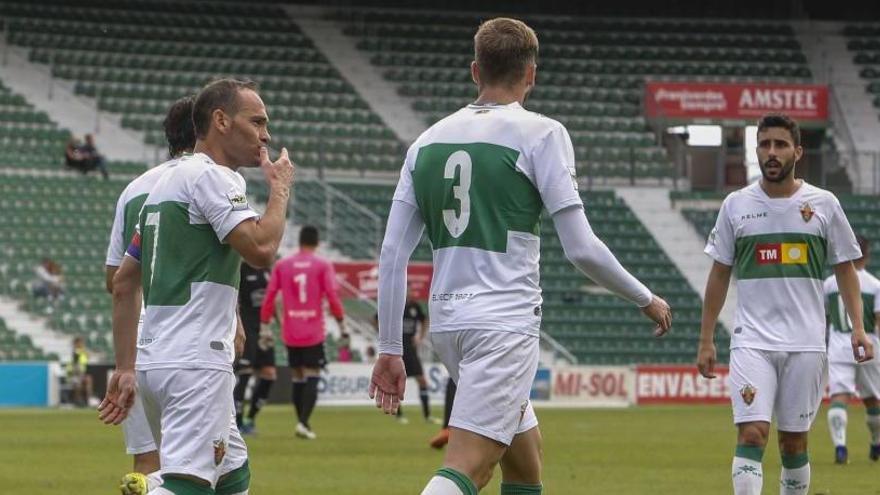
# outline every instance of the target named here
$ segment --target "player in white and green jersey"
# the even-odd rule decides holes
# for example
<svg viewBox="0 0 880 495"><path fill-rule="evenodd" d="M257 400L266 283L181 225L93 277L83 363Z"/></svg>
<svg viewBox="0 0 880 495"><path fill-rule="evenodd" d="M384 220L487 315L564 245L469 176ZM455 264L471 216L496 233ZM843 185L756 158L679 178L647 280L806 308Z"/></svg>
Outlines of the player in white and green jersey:
<svg viewBox="0 0 880 495"><path fill-rule="evenodd" d="M134 392L134 344L142 283L145 314L142 329L137 338L136 378L146 416L160 451L163 484L149 494L215 493L231 495L247 493L249 476L245 446L229 440L235 427L232 403L234 343L239 266L242 256L253 266L268 266L273 260L283 233L293 168L285 149L276 163L269 162L265 146L269 139L266 110L253 84L223 78L208 85L197 95L192 117L197 138L194 154L183 158L159 178L144 203L139 219L139 228L114 279L114 343L117 365L101 410L101 419L114 424L123 420L130 409ZM271 187L266 213L259 220L247 203L244 179L235 171L240 167L262 165ZM230 459L243 459L243 464L221 479L220 475Z"/></svg>
<svg viewBox="0 0 880 495"><path fill-rule="evenodd" d="M880 459L880 378L880 359L858 364L853 357L850 343L853 326L845 310L836 279L832 276L825 279L824 288L829 325L828 333L829 386L831 403L828 413L829 430L835 447L835 463L842 464L848 463L848 451L846 446L847 404L853 397L860 396L866 408L866 421L871 439L869 458L874 461ZM877 317L880 312L880 280L865 269L869 259L869 241L859 235L858 240L863 256L854 262L858 274L862 298L864 325L875 348L880 347L880 339L877 334Z"/></svg>
<svg viewBox="0 0 880 495"><path fill-rule="evenodd" d="M541 437L529 395L537 366L542 297L539 282L539 217L544 208L550 214L568 259L597 282L640 307L658 325L657 336L666 332L672 321L668 306L625 270L590 229L577 188L573 147L566 129L559 122L525 110L522 106L535 81L538 42L533 30L518 20L500 18L482 23L475 38L476 59L471 70L480 92L477 101L435 124L417 139L407 154L394 197L379 262L379 355L371 379L370 394L387 414L395 413L404 391L406 376L402 358L402 314L406 297L406 265L424 230L433 246L434 268L429 302L431 342L458 387L450 421L450 438L443 466L423 490L424 495L470 495L487 485L498 462L502 468L501 494L541 493Z"/></svg>
<svg viewBox="0 0 880 495"><path fill-rule="evenodd" d="M177 164L178 158L185 153L191 153L195 144L195 137L192 120L193 96L187 96L176 101L170 108L164 120L164 129L171 159L143 173L126 186L117 201L108 247L106 262L106 277L107 289L112 295L112 279L122 262L126 248L134 235L140 211L149 193L162 174ZM161 484L160 465L158 450L138 396L128 417L122 424L127 453L133 456L133 472L124 476L122 481L123 495L144 495L151 489Z"/></svg>
<svg viewBox="0 0 880 495"><path fill-rule="evenodd" d="M795 178L793 170L802 153L798 123L783 115L767 115L758 122L758 153L763 179L728 196L724 201L704 251L715 260L707 281L697 365L702 375L713 379L715 359L714 332L732 272L736 273L738 303L731 340L730 385L738 442L731 472L735 495L760 494L763 482L761 462L773 414L776 418L782 459L781 490L782 495L806 494L811 480L807 449L807 434L816 415L822 395L827 362L825 351L825 321L822 286L824 266L832 264L847 311L854 323L850 349L862 360L872 358L873 350L862 325L858 277L852 261L861 256L857 242L838 200L829 192Z"/></svg>

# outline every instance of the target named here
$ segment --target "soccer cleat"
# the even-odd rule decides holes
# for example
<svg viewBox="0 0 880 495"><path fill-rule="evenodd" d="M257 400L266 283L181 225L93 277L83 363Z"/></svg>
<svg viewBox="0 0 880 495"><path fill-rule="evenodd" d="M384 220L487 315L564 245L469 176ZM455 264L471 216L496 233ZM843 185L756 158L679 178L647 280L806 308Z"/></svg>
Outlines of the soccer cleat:
<svg viewBox="0 0 880 495"><path fill-rule="evenodd" d="M848 451L846 446L837 446L835 449L835 464L848 464Z"/></svg>
<svg viewBox="0 0 880 495"><path fill-rule="evenodd" d="M242 435L256 435L256 429L254 421L244 421L239 429Z"/></svg>
<svg viewBox="0 0 880 495"><path fill-rule="evenodd" d="M876 444L870 446L869 458L873 461L877 461L880 460L880 444Z"/></svg>
<svg viewBox="0 0 880 495"><path fill-rule="evenodd" d="M403 416L398 416L396 419L398 423L402 425L406 425L409 424L409 419Z"/></svg>
<svg viewBox="0 0 880 495"><path fill-rule="evenodd" d="M148 485L146 476L141 473L133 472L125 475L121 480L119 487L122 495L146 495L148 492Z"/></svg>
<svg viewBox="0 0 880 495"><path fill-rule="evenodd" d="M426 423L431 424L437 425L441 425L442 424L442 420L438 418L434 417L429 417L425 418Z"/></svg>
<svg viewBox="0 0 880 495"><path fill-rule="evenodd" d="M429 445L433 448L437 449L441 449L448 443L449 439L449 428L443 428L430 440Z"/></svg>
<svg viewBox="0 0 880 495"><path fill-rule="evenodd" d="M313 440L317 438L316 434L302 423L298 423L296 427L295 432L296 436L305 439L309 440Z"/></svg>

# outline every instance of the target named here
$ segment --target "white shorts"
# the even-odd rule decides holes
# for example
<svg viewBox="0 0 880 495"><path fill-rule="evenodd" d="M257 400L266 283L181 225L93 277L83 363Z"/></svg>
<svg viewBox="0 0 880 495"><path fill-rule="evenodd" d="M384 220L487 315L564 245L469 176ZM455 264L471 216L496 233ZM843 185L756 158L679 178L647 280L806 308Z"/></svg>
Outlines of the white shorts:
<svg viewBox="0 0 880 495"><path fill-rule="evenodd" d="M825 352L794 352L770 351L748 348L733 348L730 354L730 370L729 377L734 419L735 424L757 421L771 422L773 414L777 416L777 430L787 432L805 432L809 430L818 410L824 389L827 364L827 358Z"/></svg>
<svg viewBox="0 0 880 495"><path fill-rule="evenodd" d="M236 427L232 394L236 378L231 372L206 369L158 369L137 372L139 390L142 397L145 414L155 442L159 447L161 470L163 476L169 474L185 474L209 481L213 487L220 476L242 466L247 458L246 446Z"/></svg>
<svg viewBox="0 0 880 495"><path fill-rule="evenodd" d="M137 455L158 450L156 444L142 405L141 392L138 392L135 397L134 404L129 412L128 416L122 424L122 428L126 447L126 453L130 455Z"/></svg>
<svg viewBox="0 0 880 495"><path fill-rule="evenodd" d="M858 363L853 359L850 333L831 331L829 336L828 347L829 369L829 386L831 395L844 394L857 395L861 398L876 397L880 398L880 361L876 358L864 363ZM875 350L880 349L880 340L874 332L868 334Z"/></svg>
<svg viewBox="0 0 880 495"><path fill-rule="evenodd" d="M880 363L877 358L863 363L849 362L829 362L829 386L831 395L844 394L856 395L861 398L880 398Z"/></svg>
<svg viewBox="0 0 880 495"><path fill-rule="evenodd" d="M501 331L467 330L461 331L431 333L431 339L434 348L458 388L449 422L450 426L470 431L509 446L514 436L536 427L538 422L529 399L538 363L539 351L539 340L537 336Z"/></svg>

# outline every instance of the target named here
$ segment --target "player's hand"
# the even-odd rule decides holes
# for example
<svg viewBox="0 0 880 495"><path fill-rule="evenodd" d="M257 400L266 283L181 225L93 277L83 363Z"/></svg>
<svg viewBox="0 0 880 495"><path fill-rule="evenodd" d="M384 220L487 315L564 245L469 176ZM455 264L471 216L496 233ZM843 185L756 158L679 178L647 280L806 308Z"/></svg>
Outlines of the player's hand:
<svg viewBox="0 0 880 495"><path fill-rule="evenodd" d="M374 366L370 384L368 389L370 398L376 400L376 407L381 409L387 414L393 415L397 413L398 407L404 396L406 380L406 374L404 364L401 356L380 353Z"/></svg>
<svg viewBox="0 0 880 495"><path fill-rule="evenodd" d="M654 332L654 336L659 337L664 335L670 330L672 322L672 314L671 309L665 300L655 295L648 306L641 308L642 313L657 324Z"/></svg>
<svg viewBox="0 0 880 495"><path fill-rule="evenodd" d="M861 332L853 332L852 334L851 341L854 359L859 363L871 360L874 356L874 351L872 342L866 333L863 331Z"/></svg>
<svg viewBox="0 0 880 495"><path fill-rule="evenodd" d="M114 370L107 387L107 391L104 398L98 407L99 415L99 419L106 424L110 424L117 425L124 421L134 403L137 386L134 370Z"/></svg>
<svg viewBox="0 0 880 495"><path fill-rule="evenodd" d="M274 333L271 328L268 324L262 324L260 328L258 340L258 346L261 350L265 351L269 349L274 345L275 339Z"/></svg>
<svg viewBox="0 0 880 495"><path fill-rule="evenodd" d="M271 189L278 187L288 188L294 183L295 166L290 159L286 148L282 148L279 158L273 163L269 158L267 147L262 147L260 153L261 166L265 177Z"/></svg>
<svg viewBox="0 0 880 495"><path fill-rule="evenodd" d="M711 342L706 343L700 343L697 356L697 365L699 373L704 377L711 379L716 377L714 370L717 358L715 345Z"/></svg>

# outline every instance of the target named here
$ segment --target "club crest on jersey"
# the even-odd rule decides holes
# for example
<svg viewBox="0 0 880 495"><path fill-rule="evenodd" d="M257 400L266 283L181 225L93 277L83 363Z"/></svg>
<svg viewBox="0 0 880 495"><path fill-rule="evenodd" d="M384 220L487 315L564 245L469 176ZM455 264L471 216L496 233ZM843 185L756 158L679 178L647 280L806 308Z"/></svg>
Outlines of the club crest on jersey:
<svg viewBox="0 0 880 495"><path fill-rule="evenodd" d="M745 384L740 390L740 394L746 404L750 406L753 402L757 392L756 388L749 384Z"/></svg>
<svg viewBox="0 0 880 495"><path fill-rule="evenodd" d="M214 452L214 459L215 465L220 465L224 458L226 453L226 442L222 439L218 439L213 442Z"/></svg>
<svg viewBox="0 0 880 495"><path fill-rule="evenodd" d="M800 209L801 215L804 222L809 222L813 217L815 212L811 206L808 202L804 202Z"/></svg>

